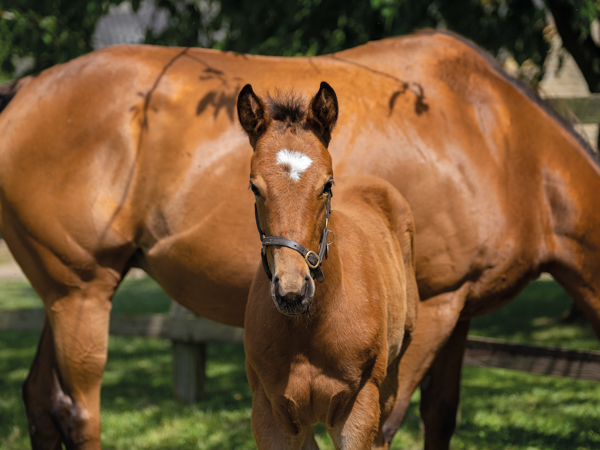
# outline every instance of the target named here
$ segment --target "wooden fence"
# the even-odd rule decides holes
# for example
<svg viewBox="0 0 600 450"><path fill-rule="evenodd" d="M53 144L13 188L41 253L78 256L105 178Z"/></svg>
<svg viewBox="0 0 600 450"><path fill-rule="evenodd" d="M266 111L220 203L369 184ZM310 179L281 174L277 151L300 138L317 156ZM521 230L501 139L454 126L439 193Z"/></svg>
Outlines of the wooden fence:
<svg viewBox="0 0 600 450"><path fill-rule="evenodd" d="M198 401L202 394L205 375L206 343L210 342L243 343L243 329L227 326L190 314L163 314L131 315L112 313L110 323L110 334L117 336L130 336L171 339L173 343L173 363L174 393L177 398L188 403ZM583 351L515 343L501 340L477 337L469 337L463 363L469 365L510 369L539 374L553 375L600 382L600 351ZM41 331L45 314L43 309L28 310L0 310L0 330Z"/></svg>
<svg viewBox="0 0 600 450"><path fill-rule="evenodd" d="M170 339L173 343L173 363L174 393L177 398L188 403L197 401L201 396L205 377L206 343L211 342L243 343L243 329L230 327L193 315L174 302L170 314L128 315L115 313L111 314L110 335ZM543 346L530 345L479 337L469 337L463 363L469 365L517 370L533 373L568 377L600 382L600 352L574 350ZM548 99L559 113L568 116L575 115L581 123L600 124L600 94L582 98L558 98ZM0 310L0 330L41 331L44 320L44 310L29 310Z"/></svg>
<svg viewBox="0 0 600 450"><path fill-rule="evenodd" d="M583 124L600 124L600 94L591 94L590 96L584 97L565 97L547 98L546 100L552 105L555 110L567 118L567 121L574 116Z"/></svg>

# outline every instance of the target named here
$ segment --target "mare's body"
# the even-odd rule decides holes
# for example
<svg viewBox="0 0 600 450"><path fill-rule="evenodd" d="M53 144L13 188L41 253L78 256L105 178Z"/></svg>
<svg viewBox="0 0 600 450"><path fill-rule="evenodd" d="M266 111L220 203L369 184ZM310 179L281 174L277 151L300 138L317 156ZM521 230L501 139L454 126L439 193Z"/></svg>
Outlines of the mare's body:
<svg viewBox="0 0 600 450"><path fill-rule="evenodd" d="M38 448L57 448L61 439L71 448L98 448L100 435L99 394L107 347L110 299L128 267L142 266L173 298L198 314L232 325L243 326L245 303L260 249L252 217L252 202L244 188L252 149L234 120L236 95L248 81L261 93L269 86L296 86L300 94L310 90L325 77L337 89L342 113L330 148L336 174L371 173L388 181L400 191L411 205L416 225L416 266L421 302L413 343L401 363L399 402L385 429L390 440L403 415L407 399L429 368L428 384L422 395L422 414L426 430L426 446L445 448L454 429L461 361L469 319L501 307L542 271L551 272L587 314L600 335L600 282L595 274L600 264L600 171L581 143L542 106L517 86L474 47L450 35L435 32L377 42L329 56L295 59L258 57L205 50L123 46L108 48L53 68L26 82L0 115L0 232L46 306L48 320L24 394L33 442Z"/></svg>

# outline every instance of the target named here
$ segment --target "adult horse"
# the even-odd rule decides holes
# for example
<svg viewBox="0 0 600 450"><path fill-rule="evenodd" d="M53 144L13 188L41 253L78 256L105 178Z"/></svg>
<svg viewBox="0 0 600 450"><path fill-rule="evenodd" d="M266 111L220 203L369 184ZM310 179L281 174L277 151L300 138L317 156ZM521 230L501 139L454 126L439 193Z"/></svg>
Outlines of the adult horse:
<svg viewBox="0 0 600 450"><path fill-rule="evenodd" d="M448 33L428 32L402 38L384 40L328 56L312 58L271 58L195 49L124 46L108 48L55 67L6 90L6 97L15 96L0 116L0 232L46 306L47 319L34 363L23 390L33 447L37 447L100 448L100 384L106 357L111 297L129 267L142 267L176 300L200 315L235 326L243 326L245 301L261 247L251 218L253 205L245 191L251 150L242 131L234 122L235 100L242 85L250 82L259 93L269 86L297 86L299 94L309 95L324 77L337 88L342 114L330 149L336 174L368 173L382 177L399 189L412 207L416 225L416 264L421 301L417 328L400 368L398 403L384 430L391 441L413 391L423 378L421 410L426 429L425 444L427 448L447 448L453 429L459 393L460 366L470 319L501 307L543 270L551 273L583 309L600 335L600 281L594 274L600 263L600 235L594 232L600 223L600 170L585 146L542 103L517 85L478 48Z"/></svg>

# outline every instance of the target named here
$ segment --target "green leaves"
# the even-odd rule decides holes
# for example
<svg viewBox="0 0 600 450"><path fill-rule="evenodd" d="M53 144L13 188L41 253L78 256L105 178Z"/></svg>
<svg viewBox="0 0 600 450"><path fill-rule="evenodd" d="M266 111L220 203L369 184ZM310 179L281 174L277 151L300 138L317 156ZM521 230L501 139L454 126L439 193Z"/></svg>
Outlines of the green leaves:
<svg viewBox="0 0 600 450"><path fill-rule="evenodd" d="M540 0L371 0L367 2L362 0L155 0L156 7L169 15L164 29L147 29L144 43L164 45L202 46L247 53L292 56L309 56L335 52L381 38L406 34L422 28L445 28L466 36L495 55L510 53L520 65L528 59L542 68L549 46L543 34L548 21L547 9ZM124 0L23 0L5 5L6 0L0 0L0 69L9 75L14 72L13 56L35 56L33 73L91 51L94 28L99 18L106 13L111 4L119 4ZM589 36L592 21L599 16L600 0L559 0L572 10L571 27L577 31L581 42ZM131 0L132 10L140 9L141 0Z"/></svg>
<svg viewBox="0 0 600 450"><path fill-rule="evenodd" d="M12 1L10 8L5 8L4 2L0 3L0 69L7 74L13 74L15 69L14 57L35 57L34 65L28 72L38 72L46 68L69 60L92 50L91 42L93 33L97 20L107 12L110 3L119 3L123 0L95 0L84 2L73 0L22 0L17 3Z"/></svg>

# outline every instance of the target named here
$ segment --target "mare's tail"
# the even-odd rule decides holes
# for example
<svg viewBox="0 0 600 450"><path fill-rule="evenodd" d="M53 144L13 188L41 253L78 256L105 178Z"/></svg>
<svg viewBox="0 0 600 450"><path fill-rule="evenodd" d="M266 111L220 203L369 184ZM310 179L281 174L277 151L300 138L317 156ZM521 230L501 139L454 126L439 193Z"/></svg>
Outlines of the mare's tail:
<svg viewBox="0 0 600 450"><path fill-rule="evenodd" d="M0 86L0 113L5 109L8 104L21 88L30 82L35 76L28 76L23 78L15 80L7 84Z"/></svg>

